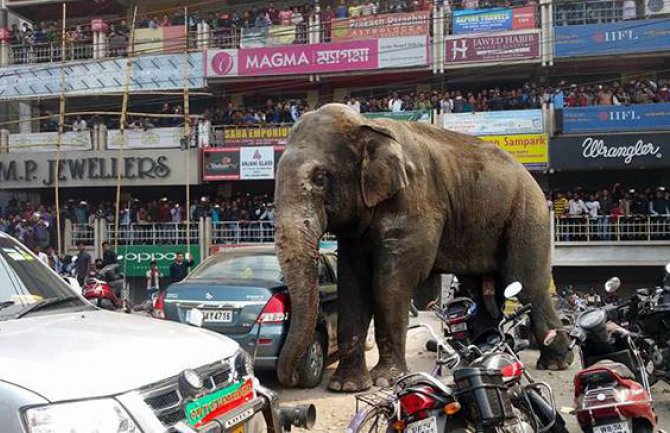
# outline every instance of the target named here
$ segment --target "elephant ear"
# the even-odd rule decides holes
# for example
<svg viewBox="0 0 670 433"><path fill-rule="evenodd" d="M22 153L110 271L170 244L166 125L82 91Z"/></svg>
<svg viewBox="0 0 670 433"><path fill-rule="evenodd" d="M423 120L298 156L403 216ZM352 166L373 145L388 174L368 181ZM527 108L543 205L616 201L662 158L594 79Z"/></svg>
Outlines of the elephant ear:
<svg viewBox="0 0 670 433"><path fill-rule="evenodd" d="M403 151L401 146L390 129L376 124L367 123L358 127L358 138L362 144L361 189L364 202L367 207L374 207L393 196L406 186L408 182Z"/></svg>

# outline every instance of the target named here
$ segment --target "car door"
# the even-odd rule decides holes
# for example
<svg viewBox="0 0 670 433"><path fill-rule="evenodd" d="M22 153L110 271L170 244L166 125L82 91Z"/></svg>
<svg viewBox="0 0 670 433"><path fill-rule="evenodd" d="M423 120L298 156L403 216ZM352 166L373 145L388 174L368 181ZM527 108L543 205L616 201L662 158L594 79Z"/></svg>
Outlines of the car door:
<svg viewBox="0 0 670 433"><path fill-rule="evenodd" d="M328 347L328 352L330 356L337 351L337 284L336 275L337 257L333 254L327 254L322 254L319 261L319 285L321 304L321 309L327 330L329 340Z"/></svg>

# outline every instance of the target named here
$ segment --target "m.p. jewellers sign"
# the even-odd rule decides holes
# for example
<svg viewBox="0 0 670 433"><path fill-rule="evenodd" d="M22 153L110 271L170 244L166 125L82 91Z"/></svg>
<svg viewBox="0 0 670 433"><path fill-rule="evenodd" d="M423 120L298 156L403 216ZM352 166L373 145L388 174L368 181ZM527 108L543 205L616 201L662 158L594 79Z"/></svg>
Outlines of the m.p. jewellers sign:
<svg viewBox="0 0 670 433"><path fill-rule="evenodd" d="M120 174L122 186L183 185L186 180L186 159L190 158L191 170L189 176L191 185L199 183L199 170L197 150L186 151L167 149L158 150L125 151L121 159L116 151L82 151L62 152L59 165L53 152L33 152L0 154L0 189L54 188L56 181L57 172L59 187L104 187L115 186Z"/></svg>
<svg viewBox="0 0 670 433"><path fill-rule="evenodd" d="M664 168L670 167L670 156L666 156L667 151L670 147L670 134L623 134L619 135L596 135L565 137L554 138L550 141L549 152L550 167L557 170L625 169Z"/></svg>

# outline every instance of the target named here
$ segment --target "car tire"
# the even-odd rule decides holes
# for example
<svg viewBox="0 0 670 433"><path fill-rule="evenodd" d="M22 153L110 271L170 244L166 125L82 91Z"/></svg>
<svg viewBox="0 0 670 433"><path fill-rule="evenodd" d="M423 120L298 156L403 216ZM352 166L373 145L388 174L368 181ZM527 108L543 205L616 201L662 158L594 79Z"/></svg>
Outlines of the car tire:
<svg viewBox="0 0 670 433"><path fill-rule="evenodd" d="M321 332L316 331L314 335L313 339L302 358L298 367L299 385L303 388L313 388L319 385L323 376L326 364L326 351L324 347L324 338Z"/></svg>

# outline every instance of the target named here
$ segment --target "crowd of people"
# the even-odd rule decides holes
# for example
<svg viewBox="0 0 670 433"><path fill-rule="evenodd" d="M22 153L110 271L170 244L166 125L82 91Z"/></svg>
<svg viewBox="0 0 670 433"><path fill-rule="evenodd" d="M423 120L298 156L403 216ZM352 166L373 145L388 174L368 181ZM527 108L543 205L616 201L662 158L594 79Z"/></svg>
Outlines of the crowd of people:
<svg viewBox="0 0 670 433"><path fill-rule="evenodd" d="M670 191L663 187L647 187L642 189L628 188L616 183L613 188L602 188L598 190L584 190L577 188L570 191L554 191L548 198L548 205L552 209L557 220L556 233L559 240L567 241L593 239L602 240L670 239Z"/></svg>

